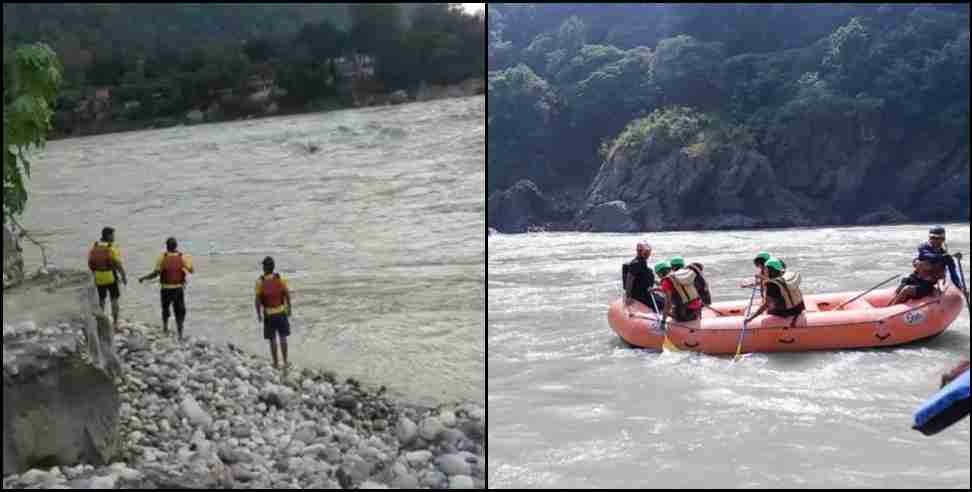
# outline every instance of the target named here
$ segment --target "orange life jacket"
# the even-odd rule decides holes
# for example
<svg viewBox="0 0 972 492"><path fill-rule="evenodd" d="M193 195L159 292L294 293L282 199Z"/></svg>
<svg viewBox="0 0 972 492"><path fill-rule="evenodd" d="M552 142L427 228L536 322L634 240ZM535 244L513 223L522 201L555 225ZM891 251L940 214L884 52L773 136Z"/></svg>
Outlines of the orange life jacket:
<svg viewBox="0 0 972 492"><path fill-rule="evenodd" d="M111 247L110 243L103 245L96 241L89 254L89 269L94 272L109 272L114 271L115 266L112 257Z"/></svg>
<svg viewBox="0 0 972 492"><path fill-rule="evenodd" d="M265 309L273 309L281 307L285 304L285 294L286 290L283 283L280 278L279 274L274 274L271 278L261 277L262 285L262 302Z"/></svg>
<svg viewBox="0 0 972 492"><path fill-rule="evenodd" d="M161 283L171 285L181 285L185 283L186 277L183 260L181 251L174 253L166 253L162 263L160 272L162 279Z"/></svg>

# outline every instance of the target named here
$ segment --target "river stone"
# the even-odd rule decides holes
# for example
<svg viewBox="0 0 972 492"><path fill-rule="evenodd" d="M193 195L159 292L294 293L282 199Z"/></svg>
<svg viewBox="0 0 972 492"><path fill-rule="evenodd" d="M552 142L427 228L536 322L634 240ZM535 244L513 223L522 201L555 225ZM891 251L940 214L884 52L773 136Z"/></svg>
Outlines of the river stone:
<svg viewBox="0 0 972 492"><path fill-rule="evenodd" d="M311 428L304 428L295 433L293 437L296 440L308 443L314 440L317 436L315 431Z"/></svg>
<svg viewBox="0 0 972 492"><path fill-rule="evenodd" d="M213 421L212 417L205 411L201 407L192 396L187 396L181 401L180 408L183 416L187 418L192 425L205 429L210 427L212 425Z"/></svg>
<svg viewBox="0 0 972 492"><path fill-rule="evenodd" d="M456 417L454 413L450 411L444 411L439 414L439 419L442 424L446 427L451 428L457 426L457 421Z"/></svg>
<svg viewBox="0 0 972 492"><path fill-rule="evenodd" d="M402 445L406 446L412 443L418 435L418 429L415 423L406 417L401 417L396 427L396 435Z"/></svg>
<svg viewBox="0 0 972 492"><path fill-rule="evenodd" d="M431 452L422 450L424 451L416 451L408 453L405 456L406 459L412 467L417 468L422 468L432 459L433 455Z"/></svg>
<svg viewBox="0 0 972 492"><path fill-rule="evenodd" d="M471 471L470 465L463 456L456 454L448 454L438 457L435 462L438 468L444 473L450 476L461 475L469 475Z"/></svg>
<svg viewBox="0 0 972 492"><path fill-rule="evenodd" d="M335 401L335 406L342 409L352 412L356 410L359 404L358 400L354 396L348 395L340 395Z"/></svg>
<svg viewBox="0 0 972 492"><path fill-rule="evenodd" d="M433 417L429 417L423 420L419 426L419 435L424 439L428 441L435 441L443 429L441 422L437 419Z"/></svg>
<svg viewBox="0 0 972 492"><path fill-rule="evenodd" d="M449 479L449 489L475 489L475 483L473 479L468 476L460 475L458 476L454 476Z"/></svg>
<svg viewBox="0 0 972 492"><path fill-rule="evenodd" d="M108 476L100 477L93 478L90 483L90 487L93 489L113 489L117 481L117 477L113 475Z"/></svg>
<svg viewBox="0 0 972 492"><path fill-rule="evenodd" d="M392 478L390 482L391 487L398 489L414 489L418 487L418 481L414 476L410 474L407 467L401 463L396 463L392 468L390 472Z"/></svg>

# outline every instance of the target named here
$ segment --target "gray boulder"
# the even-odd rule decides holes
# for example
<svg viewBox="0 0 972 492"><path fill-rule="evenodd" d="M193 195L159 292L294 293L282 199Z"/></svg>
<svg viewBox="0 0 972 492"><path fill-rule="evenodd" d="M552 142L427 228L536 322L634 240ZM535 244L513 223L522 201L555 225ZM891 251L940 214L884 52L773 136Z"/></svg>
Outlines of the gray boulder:
<svg viewBox="0 0 972 492"><path fill-rule="evenodd" d="M632 233L640 231L640 227L632 217L627 205L624 201L619 200L600 204L592 207L582 214L579 220L580 224L580 229L592 232L605 232Z"/></svg>
<svg viewBox="0 0 972 492"><path fill-rule="evenodd" d="M24 278L24 263L21 254L22 250L16 238L13 233L4 226L2 228L3 252L3 288L20 283Z"/></svg>
<svg viewBox="0 0 972 492"><path fill-rule="evenodd" d="M26 332L20 336L5 337L3 345L3 474L19 473L34 467L68 466L84 463L101 465L109 463L119 450L119 416L121 400L113 379L121 371L111 343L111 329L108 320L97 310L96 295L88 274L83 272L55 272L47 275L37 276L3 293L4 324L22 323L26 319L45 327L63 320L84 328L80 331L45 335L40 332ZM86 342L78 345L81 334Z"/></svg>
<svg viewBox="0 0 972 492"><path fill-rule="evenodd" d="M488 200L487 215L489 226L503 233L525 233L532 226L541 224L546 221L551 213L551 205L534 183L528 180L521 180L508 190L494 193Z"/></svg>

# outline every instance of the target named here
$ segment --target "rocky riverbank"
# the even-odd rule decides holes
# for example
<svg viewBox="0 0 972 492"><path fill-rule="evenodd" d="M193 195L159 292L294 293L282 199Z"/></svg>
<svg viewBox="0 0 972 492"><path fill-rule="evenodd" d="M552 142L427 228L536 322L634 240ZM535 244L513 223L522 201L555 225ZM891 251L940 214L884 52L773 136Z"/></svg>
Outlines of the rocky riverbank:
<svg viewBox="0 0 972 492"><path fill-rule="evenodd" d="M334 373L308 369L275 370L265 361L230 345L218 345L201 338L188 337L180 343L157 328L124 321L122 334L114 336L114 347L122 366L115 382L121 397L118 452L111 465L98 467L87 465L35 469L3 478L3 488L452 488L485 488L485 409L475 404L451 404L429 410L386 399L383 388L368 388L353 380L340 381ZM83 347L85 333L66 322L47 327L9 327L4 323L4 378L11 377L17 365L7 363L7 338L73 333Z"/></svg>

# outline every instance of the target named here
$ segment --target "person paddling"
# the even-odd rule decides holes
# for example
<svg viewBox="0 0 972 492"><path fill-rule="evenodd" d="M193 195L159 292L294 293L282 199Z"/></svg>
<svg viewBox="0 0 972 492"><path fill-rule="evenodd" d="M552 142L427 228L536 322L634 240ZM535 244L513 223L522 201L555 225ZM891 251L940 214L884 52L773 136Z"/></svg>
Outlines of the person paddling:
<svg viewBox="0 0 972 492"><path fill-rule="evenodd" d="M178 250L178 242L173 236L166 240L166 250L156 262L155 271L138 279L140 284L160 276L161 289L160 294L162 310L162 316L164 333L168 334L168 323L170 316L170 308L174 308L179 341L183 340L184 324L187 312L185 300L185 286L187 282L187 274L195 273L190 258Z"/></svg>
<svg viewBox="0 0 972 492"><path fill-rule="evenodd" d="M95 242L90 251L88 262L90 270L93 274L96 287L98 292L100 308L104 313L106 299L110 293L112 307L113 325L115 333L119 333L120 297L119 278L123 285L127 285L127 275L123 266L119 249L115 245L115 230L110 227L106 227L102 230L101 241Z"/></svg>
<svg viewBox="0 0 972 492"><path fill-rule="evenodd" d="M290 327L289 318L292 314L292 299L288 284L280 274L274 273L275 265L273 258L267 256L262 262L264 274L256 281L255 307L258 319L264 326L264 338L269 341L271 354L274 368L279 368L277 350L277 343L278 337L284 368L289 367L287 338L290 334Z"/></svg>
<svg viewBox="0 0 972 492"><path fill-rule="evenodd" d="M799 273L789 272L784 275L785 269L781 261L771 257L765 264L765 268L768 274L768 278L765 285L765 291L766 301L760 309L746 320L747 325L762 314L767 311L772 315L786 318L793 317L791 327L795 325L798 318L806 309L801 289L800 290L801 277Z"/></svg>
<svg viewBox="0 0 972 492"><path fill-rule="evenodd" d="M690 270L685 269L674 273L669 262L660 262L655 266L656 272L661 279L659 291L665 296L665 317L670 317L680 322L686 322L700 319L703 306L700 296L695 286L695 274Z"/></svg>
<svg viewBox="0 0 972 492"><path fill-rule="evenodd" d="M672 268L672 272L678 272L685 268L691 271L695 276L694 285L702 301L703 306L710 306L712 303L711 295L708 284L703 275L703 265L697 262L687 265L683 257L677 256L672 258L669 262Z"/></svg>

